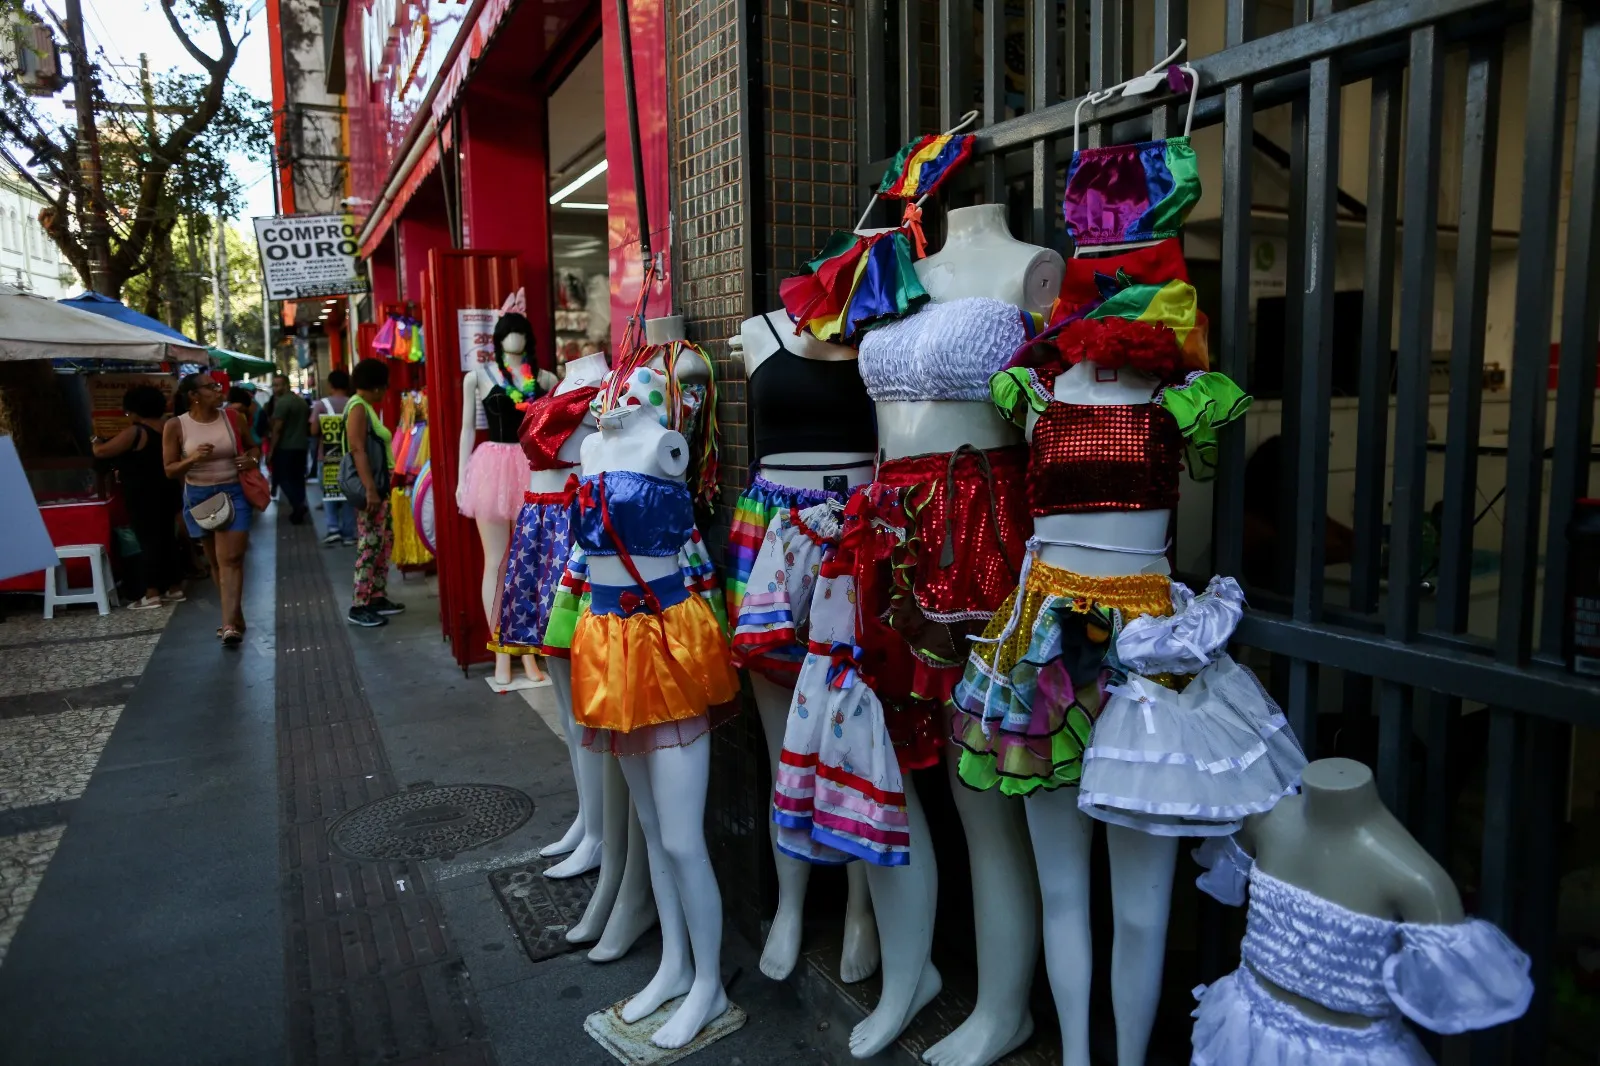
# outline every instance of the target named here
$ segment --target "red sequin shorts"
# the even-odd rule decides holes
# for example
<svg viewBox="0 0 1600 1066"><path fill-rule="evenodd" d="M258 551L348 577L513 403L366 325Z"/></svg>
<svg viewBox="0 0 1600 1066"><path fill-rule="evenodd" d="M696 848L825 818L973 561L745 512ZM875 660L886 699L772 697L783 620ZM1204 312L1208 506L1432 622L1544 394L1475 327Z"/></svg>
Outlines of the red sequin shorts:
<svg viewBox="0 0 1600 1066"><path fill-rule="evenodd" d="M910 678L897 678L907 698L942 706L960 679L969 648L968 635L981 633L1002 602L1015 589L1031 525L1025 483L1028 447L1012 446L984 451L967 446L952 453L917 456L883 462L871 489L881 520L904 530L904 539L889 552L887 573L874 590L882 599L870 605L870 615L884 619L910 650Z"/></svg>

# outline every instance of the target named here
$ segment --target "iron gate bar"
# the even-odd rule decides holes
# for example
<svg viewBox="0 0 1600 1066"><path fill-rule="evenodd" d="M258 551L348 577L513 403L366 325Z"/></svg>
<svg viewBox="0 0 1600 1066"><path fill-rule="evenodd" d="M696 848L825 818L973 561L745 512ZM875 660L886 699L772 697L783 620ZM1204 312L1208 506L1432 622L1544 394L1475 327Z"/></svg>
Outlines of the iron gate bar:
<svg viewBox="0 0 1600 1066"><path fill-rule="evenodd" d="M921 130L920 87L920 53L921 21L918 16L919 0L900 0L897 16L898 20L897 33L899 57L900 129L896 147L904 145L927 131Z"/></svg>
<svg viewBox="0 0 1600 1066"><path fill-rule="evenodd" d="M992 125L1003 119L1005 112L1005 4L996 0L988 0L982 5L981 28L982 53L981 120L984 126ZM983 203L1005 205L1007 197L1004 183L1003 162L999 157L992 157L978 167L983 193Z"/></svg>
<svg viewBox="0 0 1600 1066"><path fill-rule="evenodd" d="M1031 7L1032 30L1029 111L1037 111L1055 102L1057 95L1056 88L1060 74L1061 29L1056 25L1056 3L1034 2ZM1033 143L1031 155L1031 187L1032 193L1029 232L1033 243L1047 247L1053 246L1057 209L1055 197L1056 154L1054 144L1046 139ZM1067 0L1069 21L1073 10L1072 2ZM1165 5L1168 0L1157 0L1158 5Z"/></svg>
<svg viewBox="0 0 1600 1066"><path fill-rule="evenodd" d="M857 64L854 81L856 100L857 159L887 160L887 120L881 116L888 115L887 80L882 63ZM858 23L858 49L861 56L885 56L886 0L862 0L863 8ZM864 180L861 206L864 207L870 197L864 191L870 184ZM882 166L878 174L870 179L875 182L881 174Z"/></svg>
<svg viewBox="0 0 1600 1066"><path fill-rule="evenodd" d="M1582 33L1576 125L1566 247L1566 263L1553 441L1589 442L1593 439L1593 405L1596 383L1595 341L1600 335L1600 301L1594 297L1600 286L1600 211L1597 207L1600 179L1600 8L1588 6ZM1564 658L1567 621L1566 590L1570 566L1568 531L1576 499L1586 495L1591 457L1588 448L1557 449L1552 459L1551 497L1545 553L1545 581L1540 646L1552 658Z"/></svg>
<svg viewBox="0 0 1600 1066"><path fill-rule="evenodd" d="M1401 119L1404 73L1394 66L1374 76L1371 85L1362 326L1359 365L1353 553L1349 607L1366 614L1377 611L1379 604L1382 520L1385 503L1388 421L1393 345L1394 276Z"/></svg>
<svg viewBox="0 0 1600 1066"><path fill-rule="evenodd" d="M966 79L966 47L970 30L971 0L939 0L940 54L940 77L939 108L941 129L950 129L967 109L971 96L965 91Z"/></svg>
<svg viewBox="0 0 1600 1066"><path fill-rule="evenodd" d="M1188 35L1188 0L1153 0L1153 55L1160 57L1170 54ZM1157 105L1151 113L1151 139L1163 139L1181 134L1187 108L1176 103L1163 102ZM1178 62L1188 62L1190 57L1185 53Z"/></svg>

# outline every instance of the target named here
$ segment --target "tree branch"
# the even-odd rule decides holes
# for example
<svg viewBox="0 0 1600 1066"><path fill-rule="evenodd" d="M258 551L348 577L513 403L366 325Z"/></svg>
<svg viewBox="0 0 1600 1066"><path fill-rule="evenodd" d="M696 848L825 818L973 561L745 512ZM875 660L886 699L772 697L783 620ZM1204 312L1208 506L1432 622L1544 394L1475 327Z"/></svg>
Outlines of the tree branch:
<svg viewBox="0 0 1600 1066"><path fill-rule="evenodd" d="M206 70L214 74L218 66L229 67L232 63L232 54L236 49L236 43L230 34L223 5L213 0L208 0L204 5L217 32L223 55L214 60L195 44L183 26L174 9L174 0L161 0L161 7L171 29L189 55Z"/></svg>

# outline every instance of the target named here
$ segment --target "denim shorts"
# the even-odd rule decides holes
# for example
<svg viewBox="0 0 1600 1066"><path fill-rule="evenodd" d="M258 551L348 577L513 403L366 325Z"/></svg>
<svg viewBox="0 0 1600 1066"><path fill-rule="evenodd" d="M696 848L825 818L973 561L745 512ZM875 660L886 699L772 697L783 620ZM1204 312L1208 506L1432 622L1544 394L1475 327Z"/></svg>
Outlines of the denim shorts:
<svg viewBox="0 0 1600 1066"><path fill-rule="evenodd" d="M219 529L226 531L245 531L249 529L252 517L252 509L239 482L233 482L217 485L195 485L185 484L183 499L183 520L191 538L198 539L218 530L204 530L194 521L189 509L220 492L225 493L231 498L234 512L232 522Z"/></svg>

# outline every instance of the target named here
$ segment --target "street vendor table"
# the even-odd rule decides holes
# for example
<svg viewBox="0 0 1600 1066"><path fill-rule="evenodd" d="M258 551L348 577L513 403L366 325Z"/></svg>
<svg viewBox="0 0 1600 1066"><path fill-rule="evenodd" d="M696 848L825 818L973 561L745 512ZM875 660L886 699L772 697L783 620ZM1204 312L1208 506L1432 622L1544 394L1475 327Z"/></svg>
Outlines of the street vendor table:
<svg viewBox="0 0 1600 1066"><path fill-rule="evenodd" d="M92 499L40 505L39 510L54 545L99 544L111 555L112 529L110 500ZM0 581L0 591L43 593L45 574L42 570ZM91 584L91 575L86 560L74 559L66 563L69 582L74 586Z"/></svg>

